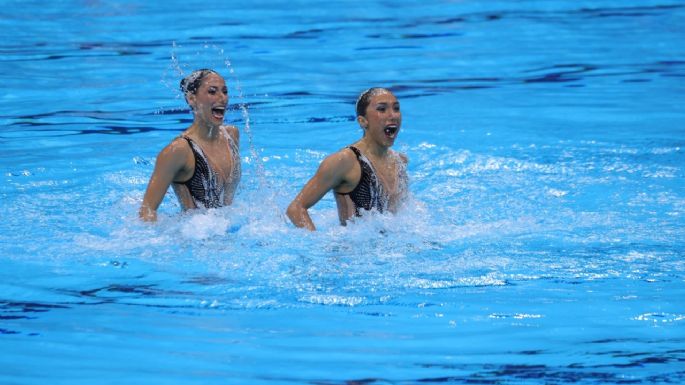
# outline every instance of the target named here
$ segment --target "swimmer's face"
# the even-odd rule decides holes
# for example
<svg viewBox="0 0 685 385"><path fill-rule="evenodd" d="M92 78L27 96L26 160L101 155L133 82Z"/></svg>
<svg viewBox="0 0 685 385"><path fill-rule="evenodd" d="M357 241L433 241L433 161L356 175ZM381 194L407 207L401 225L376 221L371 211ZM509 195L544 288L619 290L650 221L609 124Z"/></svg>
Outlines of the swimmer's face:
<svg viewBox="0 0 685 385"><path fill-rule="evenodd" d="M200 86L197 90L195 94L187 93L188 102L192 108L196 119L200 119L208 124L215 126L221 125L223 122L228 102L228 90L224 79L220 75L213 73L209 73L202 81Z"/></svg>
<svg viewBox="0 0 685 385"><path fill-rule="evenodd" d="M380 144L388 147L392 146L399 132L402 118L399 103L395 96L389 91L385 90L381 90L380 92L371 97L370 102L366 109L366 116L358 116L358 122L361 127L365 129L365 133Z"/></svg>

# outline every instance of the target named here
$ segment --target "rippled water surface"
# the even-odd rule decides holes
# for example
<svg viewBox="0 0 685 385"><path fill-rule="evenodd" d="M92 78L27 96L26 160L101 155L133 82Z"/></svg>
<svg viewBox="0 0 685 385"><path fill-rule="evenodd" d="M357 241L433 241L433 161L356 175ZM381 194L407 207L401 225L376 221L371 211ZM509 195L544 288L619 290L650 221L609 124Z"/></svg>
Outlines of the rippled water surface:
<svg viewBox="0 0 685 385"><path fill-rule="evenodd" d="M448 1L342 2L266 1L253 5L196 2L71 2L7 1L0 12L5 37L0 44L0 179L0 383L7 384L566 384L658 384L685 383L685 5L679 1ZM290 226L282 212L325 156L361 137L353 117L356 95L370 86L392 87L402 104L403 124L396 148L408 155L412 198L398 215L365 217L348 227L339 227L333 197L328 195L310 211L320 231L312 234ZM164 200L157 225L139 223L136 213L158 152L193 120L176 88L181 75L201 66L218 69L227 79L231 96L228 122L240 127L244 177L233 207L183 214L171 192Z"/></svg>

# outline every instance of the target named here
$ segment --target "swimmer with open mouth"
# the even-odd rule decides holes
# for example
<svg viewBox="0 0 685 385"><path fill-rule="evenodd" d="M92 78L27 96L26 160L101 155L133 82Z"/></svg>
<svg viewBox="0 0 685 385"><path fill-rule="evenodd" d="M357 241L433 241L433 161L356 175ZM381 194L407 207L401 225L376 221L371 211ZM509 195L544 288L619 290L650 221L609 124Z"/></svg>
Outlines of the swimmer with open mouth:
<svg viewBox="0 0 685 385"><path fill-rule="evenodd" d="M341 224L345 225L348 221L369 211L384 212L395 212L406 196L408 180L406 171L407 157L391 149L399 133L402 120L399 101L390 90L383 88L370 88L362 93L356 102L357 122L364 132L362 139L324 159L315 175L309 180L287 209L287 215L295 226L315 230L315 226L308 213L308 209L319 201L329 191L333 189Z"/></svg>
<svg viewBox="0 0 685 385"><path fill-rule="evenodd" d="M199 208L215 208L231 205L241 174L239 151L239 128L223 124L229 97L225 80L218 72L208 69L202 69L193 72L181 80L180 87L193 114L193 123L178 137L162 150L159 154L139 211L139 217L145 221L155 221L157 217L157 210L170 186L172 186L184 210Z"/></svg>

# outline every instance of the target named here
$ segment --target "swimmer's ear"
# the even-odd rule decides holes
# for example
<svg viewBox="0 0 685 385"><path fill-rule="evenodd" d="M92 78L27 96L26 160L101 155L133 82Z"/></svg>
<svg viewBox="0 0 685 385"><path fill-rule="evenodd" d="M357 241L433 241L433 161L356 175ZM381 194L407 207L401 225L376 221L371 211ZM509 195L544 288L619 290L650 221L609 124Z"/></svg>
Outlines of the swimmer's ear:
<svg viewBox="0 0 685 385"><path fill-rule="evenodd" d="M360 115L360 116L357 117L357 120L360 126L364 129L368 128L368 122L366 118Z"/></svg>
<svg viewBox="0 0 685 385"><path fill-rule="evenodd" d="M187 102L191 109L192 110L194 110L196 101L196 95L191 92L186 92L185 95L186 102Z"/></svg>

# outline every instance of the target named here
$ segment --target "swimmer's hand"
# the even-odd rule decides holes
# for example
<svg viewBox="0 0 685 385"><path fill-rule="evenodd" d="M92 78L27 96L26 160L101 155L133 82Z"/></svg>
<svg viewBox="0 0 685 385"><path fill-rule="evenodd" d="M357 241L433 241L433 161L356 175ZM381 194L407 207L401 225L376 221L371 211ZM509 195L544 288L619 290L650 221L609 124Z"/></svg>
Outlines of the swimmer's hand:
<svg viewBox="0 0 685 385"><path fill-rule="evenodd" d="M140 208L139 213L139 217L142 221L147 222L156 222L157 218L157 214L156 210L154 210L143 204Z"/></svg>

